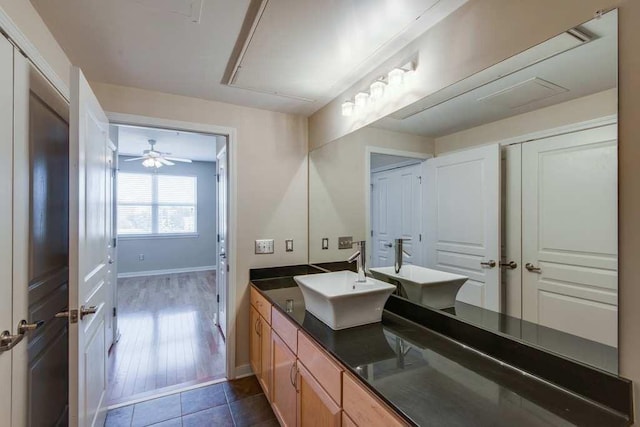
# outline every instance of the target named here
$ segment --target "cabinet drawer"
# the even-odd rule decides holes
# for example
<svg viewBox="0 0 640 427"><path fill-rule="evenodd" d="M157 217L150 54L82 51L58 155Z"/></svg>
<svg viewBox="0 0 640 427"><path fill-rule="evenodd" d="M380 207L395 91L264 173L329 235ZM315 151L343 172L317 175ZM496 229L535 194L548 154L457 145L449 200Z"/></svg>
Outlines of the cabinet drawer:
<svg viewBox="0 0 640 427"><path fill-rule="evenodd" d="M342 370L338 364L332 360L326 352L316 345L300 331L298 333L298 357L301 362L316 379L336 403L340 404L342 396L341 379L341 374Z"/></svg>
<svg viewBox="0 0 640 427"><path fill-rule="evenodd" d="M343 409L351 420L358 426L379 427L392 427L406 426L407 424L398 418L390 408L367 390L354 379L351 375L344 373L343 378Z"/></svg>
<svg viewBox="0 0 640 427"><path fill-rule="evenodd" d="M295 354L297 354L297 336L298 330L296 326L274 307L272 309L272 328Z"/></svg>
<svg viewBox="0 0 640 427"><path fill-rule="evenodd" d="M271 322L271 304L255 289L252 286L250 289L250 297L251 303L264 319L270 324Z"/></svg>

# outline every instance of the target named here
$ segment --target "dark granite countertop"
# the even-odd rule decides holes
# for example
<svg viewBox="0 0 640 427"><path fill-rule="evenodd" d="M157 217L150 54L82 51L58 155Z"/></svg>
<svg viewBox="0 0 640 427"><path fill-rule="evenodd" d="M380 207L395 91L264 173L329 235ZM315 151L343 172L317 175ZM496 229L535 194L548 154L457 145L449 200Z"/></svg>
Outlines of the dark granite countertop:
<svg viewBox="0 0 640 427"><path fill-rule="evenodd" d="M521 371L487 357L457 342L385 310L381 323L334 331L305 310L302 294L292 276L283 271L281 277L268 278L269 274L252 274L252 284L278 309L299 325L302 330L344 365L370 389L412 424L423 426L492 426L557 425L619 426L631 424L627 417L542 381ZM321 271L296 266L293 274L307 274ZM287 299L294 299L294 312L287 313L285 309Z"/></svg>

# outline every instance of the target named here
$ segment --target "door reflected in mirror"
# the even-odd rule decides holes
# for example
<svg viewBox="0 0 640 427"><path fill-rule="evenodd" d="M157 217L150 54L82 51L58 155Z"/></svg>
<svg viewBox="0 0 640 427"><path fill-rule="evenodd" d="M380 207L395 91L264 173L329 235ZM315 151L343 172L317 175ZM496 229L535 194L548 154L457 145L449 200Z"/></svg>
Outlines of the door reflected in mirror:
<svg viewBox="0 0 640 427"><path fill-rule="evenodd" d="M309 158L309 263L345 261L352 251L337 248L340 236L367 241L368 273L396 285L395 295L491 330L613 372L617 372L618 319L617 124L617 10L568 31L447 88L452 95L444 102L434 103L427 97L410 107L311 151ZM484 82L469 89L469 81Z"/></svg>

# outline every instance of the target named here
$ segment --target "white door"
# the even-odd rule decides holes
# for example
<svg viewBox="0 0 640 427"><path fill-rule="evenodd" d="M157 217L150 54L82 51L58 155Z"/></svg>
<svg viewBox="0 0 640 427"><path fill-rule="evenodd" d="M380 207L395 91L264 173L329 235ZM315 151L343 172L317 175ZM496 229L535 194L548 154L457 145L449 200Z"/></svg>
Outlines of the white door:
<svg viewBox="0 0 640 427"><path fill-rule="evenodd" d="M0 150L3 154L0 158L0 200L6 201L0 204L0 331L6 331L11 334L15 334L12 312L12 293L13 289L12 264L13 250L12 246L13 208L12 200L13 186L13 45L5 38L0 36L0 104L4 107L0 108ZM7 383L6 379L12 378L12 350L0 352L0 378L5 379L5 383L0 389L0 426L12 426L11 416L12 392L11 382Z"/></svg>
<svg viewBox="0 0 640 427"><path fill-rule="evenodd" d="M617 346L617 202L617 137L616 124L603 127L557 136L523 144L523 187L522 196L523 218L523 263L531 265L523 270L523 319L613 346Z"/></svg>
<svg viewBox="0 0 640 427"><path fill-rule="evenodd" d="M110 210L108 194L111 152L108 136L108 120L79 68L73 67L71 74L70 138L70 213L69 336L69 410L70 426L102 426L106 414L105 401L107 382L107 358L106 337L109 293L108 284L108 253L110 230L108 217Z"/></svg>
<svg viewBox="0 0 640 427"><path fill-rule="evenodd" d="M498 145L491 145L429 159L425 163L425 196L424 200L426 245L426 264L429 268L461 274L470 277L458 294L457 299L464 302L500 312L502 308L499 261L500 257L500 153Z"/></svg>
<svg viewBox="0 0 640 427"><path fill-rule="evenodd" d="M420 164L372 173L371 178L372 187L371 208L372 240L373 244L372 253L372 267L394 266L395 259L394 239L404 238L403 247L407 254L403 255L403 263L410 264L418 264L422 258L421 251L421 230L422 194L421 185L422 179L420 175L421 169Z"/></svg>
<svg viewBox="0 0 640 427"><path fill-rule="evenodd" d="M227 331L227 308L228 268L227 233L228 235L228 206L227 202L228 192L228 165L227 148L226 146L217 154L217 215L218 249L217 278L216 276L217 289L218 309L217 321L222 334L226 339Z"/></svg>
<svg viewBox="0 0 640 427"><path fill-rule="evenodd" d="M391 174L382 172L372 174L372 199L371 197L372 209L371 221L372 227L372 267L379 267L392 266L394 262L393 241L395 233L393 223L397 220L399 207L393 204L391 197L391 193L393 193L393 180Z"/></svg>
<svg viewBox="0 0 640 427"><path fill-rule="evenodd" d="M502 271L502 283L504 294L504 310L507 315L518 318L522 318L522 273L523 269L522 260L522 196L522 143L503 147L501 151L502 157L502 228L501 232L502 244L502 261L505 265ZM511 262L516 267L510 267Z"/></svg>
<svg viewBox="0 0 640 427"><path fill-rule="evenodd" d="M108 297L107 330L106 334L107 340L106 346L107 350L116 342L118 333L117 326L117 261L115 218L114 191L116 184L116 172L117 154L115 145L109 140L108 144L107 155L108 169L106 197L107 214L106 214L108 238L107 257L108 261L107 280Z"/></svg>

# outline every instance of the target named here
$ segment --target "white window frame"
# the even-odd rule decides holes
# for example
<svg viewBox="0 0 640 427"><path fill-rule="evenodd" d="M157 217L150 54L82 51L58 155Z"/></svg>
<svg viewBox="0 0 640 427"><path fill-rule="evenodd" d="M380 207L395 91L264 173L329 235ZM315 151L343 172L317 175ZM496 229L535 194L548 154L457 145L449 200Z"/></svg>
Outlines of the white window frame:
<svg viewBox="0 0 640 427"><path fill-rule="evenodd" d="M195 238L199 237L198 228L198 179L197 175L191 174L165 174L138 172L121 172L118 174L143 175L147 175L151 176L151 183L152 199L150 204L144 203L123 203L117 202L117 208L121 205L126 206L151 206L151 223L152 231L149 233L127 234L120 234L119 229L117 235L119 240L138 239L187 238ZM170 176L194 178L194 204L158 203L158 176ZM160 233L158 221L158 208L162 206L194 207L194 232L172 233Z"/></svg>

